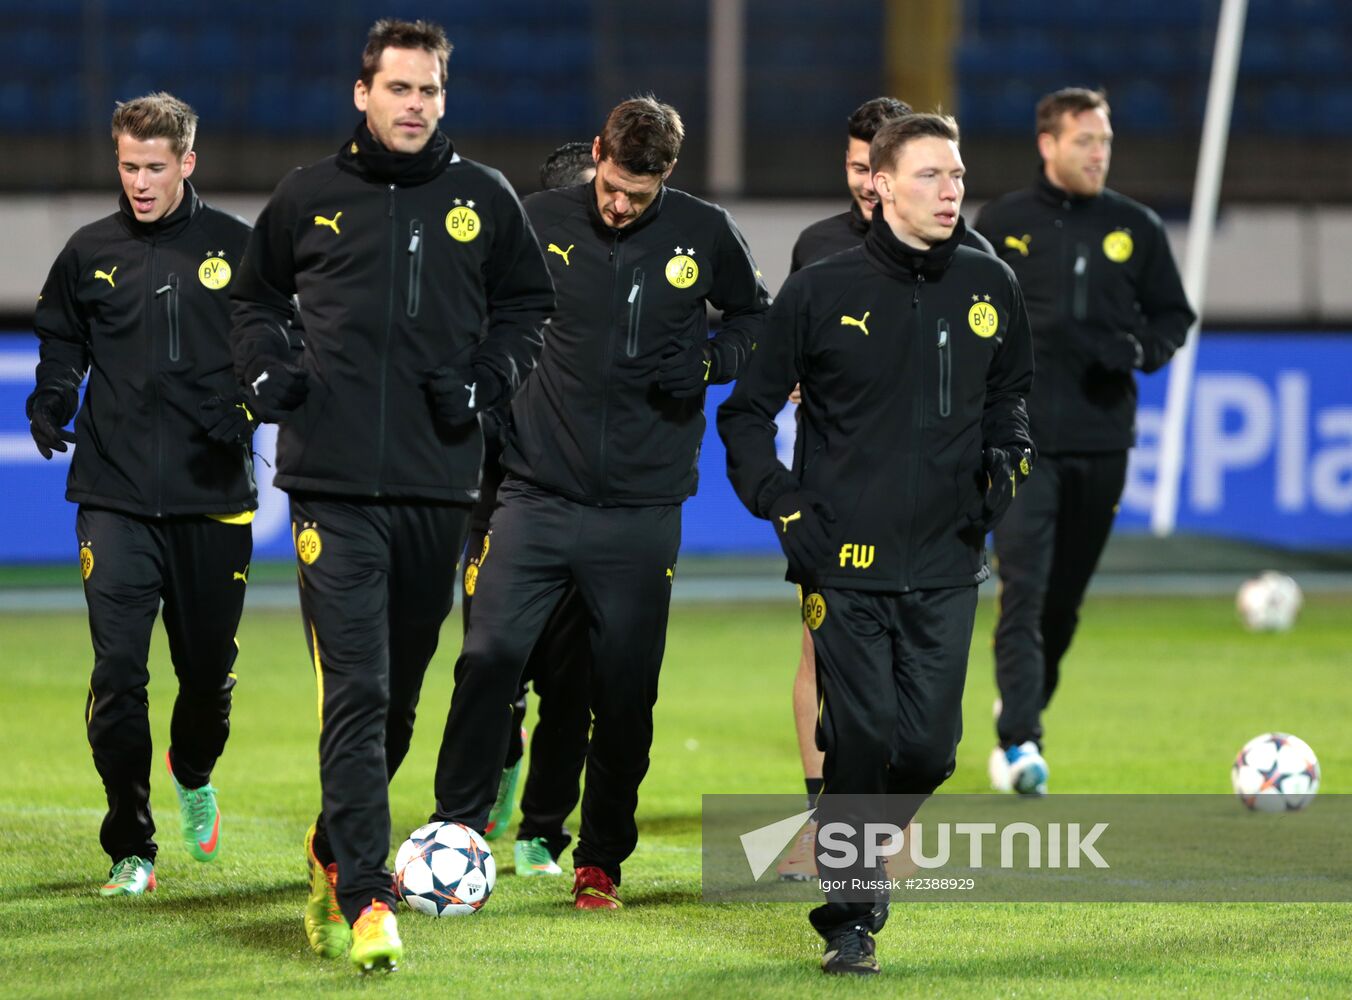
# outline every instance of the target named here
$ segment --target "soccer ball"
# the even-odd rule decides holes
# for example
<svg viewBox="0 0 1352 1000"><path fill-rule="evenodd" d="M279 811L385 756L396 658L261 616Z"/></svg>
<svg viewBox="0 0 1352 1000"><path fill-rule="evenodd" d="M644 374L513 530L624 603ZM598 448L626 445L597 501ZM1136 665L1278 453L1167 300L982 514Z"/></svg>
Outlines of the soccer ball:
<svg viewBox="0 0 1352 1000"><path fill-rule="evenodd" d="M1245 744L1238 754L1232 767L1232 787L1246 807L1254 811L1273 812L1301 810L1312 800L1319 786L1320 772L1318 761L1312 749L1302 740L1288 734L1272 732L1256 737Z"/></svg>
<svg viewBox="0 0 1352 1000"><path fill-rule="evenodd" d="M1303 596L1299 586L1291 577L1274 571L1268 571L1255 578L1245 581L1240 587L1236 597L1236 605L1239 616L1245 627L1252 631L1286 631L1292 627L1303 603Z"/></svg>
<svg viewBox="0 0 1352 1000"><path fill-rule="evenodd" d="M432 916L465 915L477 912L487 900L495 884L496 868L491 851L479 834L459 823L432 822L416 829L400 847L396 855L395 876L399 894L412 910Z"/></svg>

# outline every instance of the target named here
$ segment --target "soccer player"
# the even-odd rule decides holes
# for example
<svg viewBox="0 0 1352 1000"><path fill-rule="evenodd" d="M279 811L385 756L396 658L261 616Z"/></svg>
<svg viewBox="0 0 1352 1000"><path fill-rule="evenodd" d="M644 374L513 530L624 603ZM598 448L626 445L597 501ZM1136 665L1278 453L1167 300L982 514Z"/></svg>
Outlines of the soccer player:
<svg viewBox="0 0 1352 1000"><path fill-rule="evenodd" d="M527 199L527 210L543 244L560 299L538 368L512 404L512 427L502 462L506 475L478 571L475 599L437 767L435 819L457 821L481 831L486 824L508 735L505 713L533 645L565 589L575 586L584 604L590 637L592 737L588 750L579 839L573 855L575 905L582 909L618 907L621 865L637 843L636 794L648 767L657 686L680 536L681 505L694 489L706 385L735 379L750 353L769 297L745 244L726 211L667 186L685 131L676 110L648 96L625 101L612 110L592 149L598 172L592 184L542 192ZM706 303L723 311L719 335L708 337Z"/></svg>
<svg viewBox="0 0 1352 1000"><path fill-rule="evenodd" d="M256 413L279 424L276 484L289 493L304 627L318 686L322 813L305 838L311 893L304 920L312 950L337 958L347 949L359 970L394 968L402 955L391 876L385 864L391 840L387 785L408 750L421 683L451 605L455 572L476 498L484 445L478 414L506 401L534 365L553 295L547 268L519 201L501 173L459 156L437 124L444 114L449 42L437 24L386 19L372 26L353 96L363 118L336 154L283 179L259 218L234 295L233 357ZM305 332L304 350L293 358L279 332L297 295Z"/></svg>
<svg viewBox="0 0 1352 1000"><path fill-rule="evenodd" d="M839 793L928 795L952 773L961 727L961 701L979 583L988 576L983 539L1032 467L1025 403L1032 379L1032 345L1021 294L1011 271L996 258L963 245L963 172L955 120L923 113L892 120L878 129L869 156L880 203L863 245L791 274L771 310L753 362L717 416L732 484L752 514L769 520L788 559L789 578L801 586L821 686L817 738L824 751L825 790L817 818L827 821ZM826 942L822 966L827 973L876 974L873 936L886 920L888 908L831 893L810 919ZM792 471L777 462L774 417L795 382L802 385L801 445Z"/></svg>
<svg viewBox="0 0 1352 1000"><path fill-rule="evenodd" d="M201 201L191 183L197 116L191 107L165 92L117 104L110 127L123 191L118 211L75 232L51 268L36 309L35 328L41 344L35 389L26 402L32 436L44 459L75 442L65 498L79 505L75 523L95 661L85 711L88 741L109 802L99 837L113 864L100 896L135 896L154 890L157 849L149 800L152 744L147 711L148 649L160 602L178 684L165 763L179 800L182 842L194 859L211 863L221 851L221 819L211 775L227 741L237 648L234 635L242 610L252 547L250 523L257 505L250 450L253 421L231 372L228 289L249 237L248 224ZM83 405L78 389L89 374Z"/></svg>
<svg viewBox="0 0 1352 1000"><path fill-rule="evenodd" d="M522 797L522 819L514 846L515 873L524 876L562 875L557 859L573 839L563 823L576 806L591 724L587 686L589 668L586 608L571 586L551 615L529 659L512 712L508 750L497 793L484 834L489 841L499 838L510 822L515 806L515 794L524 762L527 683L532 683L539 698L537 725L530 752L531 764ZM506 427L506 415L496 410L483 415L486 445L480 500L472 512L464 576L463 623L467 631L479 564L502 476L500 458ZM554 150L539 169L542 190L591 183L596 172L589 142L569 142Z"/></svg>
<svg viewBox="0 0 1352 1000"><path fill-rule="evenodd" d="M1036 109L1037 144L1043 167L1034 185L987 203L975 223L1016 273L1027 299L1039 365L1038 388L1030 400L1030 424L1040 452L1039 472L994 536L1001 590L993 648L998 688L998 744L990 758L990 778L996 790L1042 794L1050 772L1042 751L1042 714L1056 689L1062 660L1071 644L1084 594L1109 535L1124 484L1129 450L1135 442L1136 371L1158 371L1183 343L1193 318L1160 218L1146 207L1106 187L1113 137L1108 104L1102 92L1071 88L1045 95Z"/></svg>
<svg viewBox="0 0 1352 1000"><path fill-rule="evenodd" d="M849 210L811 224L800 233L791 254L791 273L833 254L863 244L878 202L869 161L870 143L884 122L913 113L907 102L883 96L864 102L848 117L845 159L846 182L852 198ZM822 753L816 744L816 724L818 708L817 676L809 628L804 624L799 665L793 685L793 709L809 807L814 803L822 787ZM775 868L782 880L799 881L817 877L814 852L816 823L809 823L794 845ZM994 254L990 243L973 229L965 229L964 244ZM797 389L789 398L796 403L801 399Z"/></svg>

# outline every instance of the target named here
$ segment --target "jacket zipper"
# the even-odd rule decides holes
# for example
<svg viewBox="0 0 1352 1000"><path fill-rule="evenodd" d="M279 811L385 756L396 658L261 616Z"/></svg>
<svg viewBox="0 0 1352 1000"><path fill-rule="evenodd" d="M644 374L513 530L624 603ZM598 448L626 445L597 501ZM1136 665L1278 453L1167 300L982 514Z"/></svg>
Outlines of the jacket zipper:
<svg viewBox="0 0 1352 1000"><path fill-rule="evenodd" d="M389 279L387 283L387 319L385 343L381 355L377 456L377 478L374 494L377 498L383 495L386 447L387 400L388 390L387 385L390 349L394 326L395 296L395 276L397 272L397 246L399 242L395 214L395 184L389 184L387 188L387 217L389 221Z"/></svg>
<svg viewBox="0 0 1352 1000"><path fill-rule="evenodd" d="M939 368L940 381L939 392L939 413L941 417L946 418L951 414L951 353L949 325L947 319L939 319L937 328L938 334Z"/></svg>
<svg viewBox="0 0 1352 1000"><path fill-rule="evenodd" d="M1087 317L1088 301L1088 277L1089 253L1087 245L1083 243L1077 243L1075 260L1073 268L1073 289L1072 312L1073 318L1078 321L1084 321Z"/></svg>
<svg viewBox="0 0 1352 1000"><path fill-rule="evenodd" d="M601 406L598 463L598 476L597 489L599 494L604 495L606 476L606 444L608 417L609 387L613 372L615 352L615 340L618 324L612 321L608 324L610 331L605 355L606 364ZM609 254L609 259L612 265L612 310L617 289L622 257L618 252L621 238L621 234L617 232L613 239Z"/></svg>
<svg viewBox="0 0 1352 1000"><path fill-rule="evenodd" d="M167 277L167 283L155 292L156 297L164 294L165 298L169 337L168 344L168 359L172 362L179 362L181 355L179 320L179 284L177 274L170 272Z"/></svg>
<svg viewBox="0 0 1352 1000"><path fill-rule="evenodd" d="M423 252L422 225L421 220L415 219L410 222L408 252L410 259L407 305L407 314L411 317L417 317L420 304L420 287Z"/></svg>
<svg viewBox="0 0 1352 1000"><path fill-rule="evenodd" d="M917 494L921 480L920 457L920 448L914 448L910 474L911 489L908 516L908 535L904 552L909 554L914 551L915 539L915 513L917 506ZM918 337L923 328L923 311L920 305L920 292L925 280L923 274L916 273L913 291L912 307L914 311L914 328ZM913 589L910 584L910 563L902 567L897 581L902 593L906 593ZM924 423L924 414L926 410L923 387L923 379L920 379L921 397L915 411L918 417L917 424L923 431ZM917 358L924 358L917 340L915 351ZM913 338L905 338L908 343ZM923 365L919 370L923 372Z"/></svg>
<svg viewBox="0 0 1352 1000"><path fill-rule="evenodd" d="M635 268L633 272L631 289L628 298L628 329L626 341L626 355L630 358L636 357L638 352L639 327L640 323L644 280L644 271L640 268Z"/></svg>
<svg viewBox="0 0 1352 1000"><path fill-rule="evenodd" d="M157 362L156 337L152 330L147 337L148 368L146 384L153 407L152 419L155 459L154 482L154 508L156 516L162 516L162 492L163 443L161 428L161 403L158 376L159 366ZM168 284L158 289L154 286L157 267L157 250L152 242L150 250L146 276L148 307L153 307L154 300L169 290ZM147 315L152 315L152 308L147 308Z"/></svg>

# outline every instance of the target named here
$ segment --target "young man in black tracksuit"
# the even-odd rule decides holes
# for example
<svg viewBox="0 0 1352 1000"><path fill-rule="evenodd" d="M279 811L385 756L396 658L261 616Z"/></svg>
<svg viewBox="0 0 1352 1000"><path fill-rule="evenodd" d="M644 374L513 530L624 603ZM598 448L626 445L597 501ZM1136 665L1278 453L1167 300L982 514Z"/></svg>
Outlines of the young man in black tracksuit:
<svg viewBox="0 0 1352 1000"><path fill-rule="evenodd" d="M111 124L123 190L119 211L76 231L54 264L39 298L35 319L41 358L27 408L33 438L45 459L75 443L66 497L79 505L76 525L95 662L85 709L88 739L109 803L99 839L114 864L101 896L140 895L156 888L154 827L149 802L152 749L147 709L148 650L160 601L178 683L166 763L180 801L182 838L192 857L208 863L220 854L220 816L210 776L228 737L236 642L252 546L250 522L257 504L249 446L253 425L230 369L228 287L248 239L249 225L202 202L187 179L195 167L196 114L186 104L163 92L118 105ZM78 390L87 373L90 381L81 406ZM75 417L74 435L63 429Z"/></svg>
<svg viewBox="0 0 1352 1000"><path fill-rule="evenodd" d="M458 156L436 124L444 113L448 42L438 25L388 20L376 23L368 39L354 101L366 117L336 155L293 173L281 183L259 218L234 295L234 365L261 417L280 422L276 483L290 494L304 624L319 688L322 815L306 839L312 890L304 921L313 951L332 958L351 944L351 960L360 968L393 967L401 956L391 878L385 864L391 840L387 785L408 748L421 681L451 607L455 570L464 545L471 504L478 498L483 443L478 414L507 400L533 366L554 296L540 250L513 190L498 172ZM293 361L279 332L296 295L305 331L305 351Z"/></svg>
<svg viewBox="0 0 1352 1000"><path fill-rule="evenodd" d="M573 839L563 824L577 804L591 723L587 684L590 663L585 606L574 587L570 587L548 620L528 660L512 710L509 743L497 795L483 835L492 842L503 834L513 815L516 789L525 760L527 685L533 685L538 700L536 728L530 743L530 766L521 800L522 818L513 847L516 874L527 877L562 875L557 859ZM464 573L463 625L467 632L480 561L487 553L485 542L502 479L501 454L506 435L507 407L484 414L485 452L480 499L472 511ZM596 172L589 142L569 142L557 148L540 167L540 182L543 190L591 182Z"/></svg>
<svg viewBox="0 0 1352 1000"><path fill-rule="evenodd" d="M1070 88L1046 96L1037 108L1038 145L1044 168L1034 186L991 201L976 221L1017 275L1027 299L1039 365L1038 388L1030 399L1030 425L1040 453L1039 473L994 536L1001 591L994 645L997 681L1001 697L997 728L999 744L990 757L991 782L997 790L1044 793L1049 770L1042 754L1042 714L1056 689L1060 664L1072 640L1085 591L1108 538L1125 480L1128 452L1135 440L1136 370L1152 373L1168 362L1194 320L1160 218L1148 208L1106 188L1112 137L1108 106L1101 93Z"/></svg>
<svg viewBox="0 0 1352 1000"><path fill-rule="evenodd" d="M837 794L930 794L952 773L961 727L961 700L979 583L988 576L983 539L1032 468L1024 399L1032 383L1032 344L1021 294L1011 271L994 257L962 245L962 170L956 123L940 115L913 115L884 124L872 143L871 158L881 204L863 245L792 274L770 312L754 361L718 414L718 427L727 449L729 475L740 498L755 515L769 519L788 558L789 579L802 585L804 617L815 647L820 695L818 741L825 751L823 795L817 817L824 824L837 813ZM810 918L827 943L822 967L829 973L877 973L872 935L885 921L888 907L831 892ZM792 472L776 461L774 417L795 381L803 386L801 447ZM903 828L911 815L888 817Z"/></svg>
<svg viewBox="0 0 1352 1000"><path fill-rule="evenodd" d="M484 828L508 735L505 705L510 701L533 644L565 589L575 585L586 607L590 635L592 738L588 749L574 888L577 908L617 908L621 866L636 844L635 812L639 785L646 772L672 583L679 545L681 504L694 491L706 385L735 379L750 354L769 297L741 236L724 210L665 186L684 131L674 108L640 97L615 107L593 146L598 172L593 183L533 195L526 206L546 253L560 301L538 368L512 405L512 428L502 463L507 473L477 576L475 600L438 764L436 818ZM706 302L724 312L719 336L708 337Z"/></svg>
<svg viewBox="0 0 1352 1000"><path fill-rule="evenodd" d="M791 254L791 273L838 252L863 244L878 197L874 188L869 160L870 143L883 123L913 112L908 104L892 97L878 97L859 105L847 120L846 179L853 201L847 211L813 223L801 232ZM792 691L795 723L809 804L814 801L822 786L822 751L816 746L817 683L810 629L803 625L800 660ZM815 878L815 823L809 823L796 843L775 868L781 879L793 881ZM974 230L966 229L963 244L988 253L995 253L988 241ZM798 392L789 397L796 402L801 401Z"/></svg>

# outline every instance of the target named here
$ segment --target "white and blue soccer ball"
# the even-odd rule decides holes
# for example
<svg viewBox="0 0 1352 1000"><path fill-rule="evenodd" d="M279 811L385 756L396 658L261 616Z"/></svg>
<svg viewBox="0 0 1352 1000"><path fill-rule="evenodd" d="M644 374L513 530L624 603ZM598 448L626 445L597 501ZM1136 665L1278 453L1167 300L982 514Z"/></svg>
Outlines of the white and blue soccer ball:
<svg viewBox="0 0 1352 1000"><path fill-rule="evenodd" d="M1273 732L1254 737L1240 750L1232 767L1232 786L1236 794L1248 809L1264 812L1280 812L1300 810L1310 803L1319 788L1320 768L1313 750L1302 740L1289 734Z"/></svg>
<svg viewBox="0 0 1352 1000"><path fill-rule="evenodd" d="M1251 631L1269 631L1276 632L1289 630L1294 624L1303 604L1303 595L1299 586L1290 576L1273 571L1267 571L1257 577L1243 582L1236 595L1236 607L1240 618L1245 627Z"/></svg>
<svg viewBox="0 0 1352 1000"><path fill-rule="evenodd" d="M396 884L401 897L414 911L436 917L473 914L483 907L492 892L496 875L495 861L487 844L478 833L459 823L431 822L413 831L397 852L395 866Z"/></svg>

